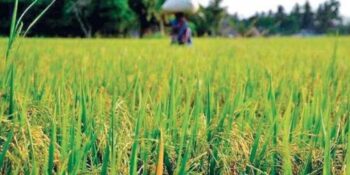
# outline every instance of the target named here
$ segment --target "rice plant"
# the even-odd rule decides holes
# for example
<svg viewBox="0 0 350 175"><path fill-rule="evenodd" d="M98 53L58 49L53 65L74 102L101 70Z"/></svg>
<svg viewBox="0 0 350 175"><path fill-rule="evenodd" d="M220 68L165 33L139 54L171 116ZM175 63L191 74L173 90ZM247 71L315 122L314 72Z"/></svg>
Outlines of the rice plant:
<svg viewBox="0 0 350 175"><path fill-rule="evenodd" d="M166 40L68 39L20 39L20 48L15 50L12 43L6 48L0 47L0 53L6 53L7 63L0 65L0 174L203 174L349 174L349 107L350 37L322 37L308 39L294 38L245 39L197 39L196 45L190 48L169 46ZM0 45L6 45L6 39L0 39Z"/></svg>

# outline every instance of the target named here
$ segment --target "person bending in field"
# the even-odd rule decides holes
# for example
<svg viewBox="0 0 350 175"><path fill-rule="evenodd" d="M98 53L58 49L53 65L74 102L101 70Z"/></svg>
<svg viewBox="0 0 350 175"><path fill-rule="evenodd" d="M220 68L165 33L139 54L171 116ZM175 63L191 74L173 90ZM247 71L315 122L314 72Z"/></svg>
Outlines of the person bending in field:
<svg viewBox="0 0 350 175"><path fill-rule="evenodd" d="M187 19L183 13L176 13L175 15L175 19L171 21L169 21L171 22L165 25L171 27L171 44L187 45L191 45L192 43L192 36L190 27L188 25Z"/></svg>

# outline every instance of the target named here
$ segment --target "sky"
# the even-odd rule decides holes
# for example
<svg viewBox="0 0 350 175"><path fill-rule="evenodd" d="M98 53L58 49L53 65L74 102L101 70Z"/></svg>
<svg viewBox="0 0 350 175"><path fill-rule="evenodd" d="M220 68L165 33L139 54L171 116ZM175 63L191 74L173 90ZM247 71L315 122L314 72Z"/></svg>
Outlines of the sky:
<svg viewBox="0 0 350 175"><path fill-rule="evenodd" d="M253 15L257 12L261 12L264 11L266 12L270 10L276 11L278 5L283 5L288 12L291 10L296 3L303 4L307 1L305 0L224 0L223 5L224 6L228 7L229 12L232 13L237 13L241 17L249 17ZM341 15L348 17L350 17L350 0L339 0L341 4ZM325 0L308 0L312 6L315 11L318 6L319 4L325 2ZM209 0L199 0L201 4L206 5L208 4Z"/></svg>

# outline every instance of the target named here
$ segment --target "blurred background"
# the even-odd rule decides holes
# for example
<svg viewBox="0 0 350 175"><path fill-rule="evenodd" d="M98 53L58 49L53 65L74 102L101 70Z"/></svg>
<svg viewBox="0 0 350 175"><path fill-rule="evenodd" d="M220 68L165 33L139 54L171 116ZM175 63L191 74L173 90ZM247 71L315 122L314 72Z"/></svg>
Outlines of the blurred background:
<svg viewBox="0 0 350 175"><path fill-rule="evenodd" d="M315 36L333 34L337 33L341 35L345 35L350 34L350 4L349 0L312 0L308 1L302 0L270 0L266 1L258 0L249 0L245 1L231 0L200 0L201 7L198 13L188 16L191 28L195 36L200 37L249 37L282 36ZM34 27L30 32L28 36L43 37L128 37L155 38L164 36L165 31L163 29L161 19L162 14L160 9L165 0L57 0L55 3L39 22ZM9 32L10 20L14 4L12 0L0 0L0 36L7 36ZM24 17L24 23L31 21L52 1L50 0L39 0L34 8ZM34 1L32 0L20 0L19 7L19 12L23 12L24 9ZM171 16L167 15L169 20Z"/></svg>

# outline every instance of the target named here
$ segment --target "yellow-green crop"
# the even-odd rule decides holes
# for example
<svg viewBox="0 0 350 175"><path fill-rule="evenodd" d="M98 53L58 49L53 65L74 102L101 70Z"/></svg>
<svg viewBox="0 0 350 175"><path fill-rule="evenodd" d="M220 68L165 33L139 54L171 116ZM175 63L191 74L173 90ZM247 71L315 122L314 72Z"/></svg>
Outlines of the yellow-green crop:
<svg viewBox="0 0 350 175"><path fill-rule="evenodd" d="M350 165L350 122L349 118L350 106L350 37L322 37L316 38L220 39L196 39L192 47L170 46L167 40L61 39L20 39L12 48L9 58L0 60L0 174L170 174L335 174L348 174ZM6 41L1 39L0 54L5 55Z"/></svg>

